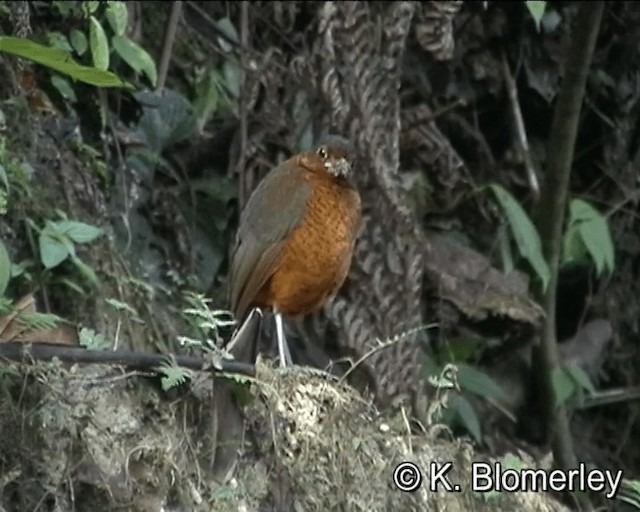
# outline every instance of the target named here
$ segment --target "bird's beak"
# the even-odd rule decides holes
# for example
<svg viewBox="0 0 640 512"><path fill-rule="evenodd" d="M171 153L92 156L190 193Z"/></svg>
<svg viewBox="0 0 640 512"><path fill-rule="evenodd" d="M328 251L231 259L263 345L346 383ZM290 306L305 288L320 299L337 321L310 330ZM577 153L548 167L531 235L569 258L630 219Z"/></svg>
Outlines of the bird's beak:
<svg viewBox="0 0 640 512"><path fill-rule="evenodd" d="M346 158L340 158L340 159L329 161L331 162L326 162L325 166L327 170L332 176L337 177L341 177L345 178L348 177L351 171L351 166L349 162Z"/></svg>

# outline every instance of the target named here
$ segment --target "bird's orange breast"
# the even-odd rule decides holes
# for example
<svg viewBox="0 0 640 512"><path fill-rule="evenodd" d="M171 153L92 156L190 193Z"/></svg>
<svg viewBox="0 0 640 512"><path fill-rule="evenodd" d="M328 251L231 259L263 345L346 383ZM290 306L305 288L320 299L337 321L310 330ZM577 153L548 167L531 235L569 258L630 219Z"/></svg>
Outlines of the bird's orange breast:
<svg viewBox="0 0 640 512"><path fill-rule="evenodd" d="M329 176L308 172L305 178L312 189L304 215L300 223L287 239L278 266L256 295L253 305L263 307L272 307L285 314L290 315L306 314L322 307L328 299L335 295L345 280L349 268L360 223L360 199L356 189Z"/></svg>

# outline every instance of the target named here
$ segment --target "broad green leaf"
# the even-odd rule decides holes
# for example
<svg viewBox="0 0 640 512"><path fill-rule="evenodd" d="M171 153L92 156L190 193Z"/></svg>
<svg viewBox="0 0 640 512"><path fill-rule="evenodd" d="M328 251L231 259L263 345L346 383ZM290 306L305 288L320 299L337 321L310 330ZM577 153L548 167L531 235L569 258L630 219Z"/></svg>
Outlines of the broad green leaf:
<svg viewBox="0 0 640 512"><path fill-rule="evenodd" d="M508 396L505 390L497 384L485 373L469 365L462 363L457 363L458 371L458 383L461 389L482 397L492 399L500 402L504 402L508 400Z"/></svg>
<svg viewBox="0 0 640 512"><path fill-rule="evenodd" d="M563 245L562 264L564 265L574 263L583 264L588 261L588 253L581 236L578 227L575 225L570 225L563 238Z"/></svg>
<svg viewBox="0 0 640 512"><path fill-rule="evenodd" d="M197 83L195 87L196 90L195 99L193 103L193 108L197 115L197 124L200 131L209 119L212 113L216 111L218 107L220 94L218 84L219 79L218 74L218 70L212 67L206 70L201 78Z"/></svg>
<svg viewBox="0 0 640 512"><path fill-rule="evenodd" d="M494 184L489 186L494 193L508 220L512 234L517 245L520 253L531 265L542 282L543 289L545 290L550 278L550 271L546 261L542 253L542 247L539 235L529 217L517 201L500 185Z"/></svg>
<svg viewBox="0 0 640 512"><path fill-rule="evenodd" d="M92 14L95 13L98 8L100 4L100 2L95 0L91 0L89 1L81 2L81 4L85 10L88 14Z"/></svg>
<svg viewBox="0 0 640 512"><path fill-rule="evenodd" d="M82 222L66 220L53 223L58 231L65 234L72 240L77 243L87 243L92 241L104 233L100 228Z"/></svg>
<svg viewBox="0 0 640 512"><path fill-rule="evenodd" d="M107 70L109 66L109 47L107 38L103 28L99 21L94 16L90 16L90 47L94 66L99 69L103 70Z"/></svg>
<svg viewBox="0 0 640 512"><path fill-rule="evenodd" d="M124 35L127 27L128 17L128 12L126 4L124 1L108 1L105 13L111 27L116 35L120 36Z"/></svg>
<svg viewBox="0 0 640 512"><path fill-rule="evenodd" d="M236 29L231 20L227 17L221 19L216 22L216 27L226 36L232 41L237 42L239 41L238 33ZM231 46L229 42L219 36L218 41L223 51L227 52L231 51Z"/></svg>
<svg viewBox="0 0 640 512"><path fill-rule="evenodd" d="M0 239L0 297L4 295L9 281L11 277L11 263L9 255L4 243Z"/></svg>
<svg viewBox="0 0 640 512"><path fill-rule="evenodd" d="M45 267L49 269L55 267L64 261L69 255L68 245L66 244L57 237L55 238L49 234L46 230L43 230L39 237L39 245L41 261Z"/></svg>
<svg viewBox="0 0 640 512"><path fill-rule="evenodd" d="M536 25L537 30L540 31L540 23L544 14L546 6L547 1L541 1L529 0L525 2L525 3Z"/></svg>
<svg viewBox="0 0 640 512"><path fill-rule="evenodd" d="M11 277L17 277L26 273L26 269L22 262L20 263L16 263L11 265Z"/></svg>
<svg viewBox="0 0 640 512"><path fill-rule="evenodd" d="M155 63L150 55L141 47L134 42L123 36L117 35L113 37L112 42L114 49L127 64L138 73L143 72L154 87L157 81L157 72Z"/></svg>
<svg viewBox="0 0 640 512"><path fill-rule="evenodd" d="M563 367L559 366L553 370L552 377L552 381L555 399L555 406L558 407L564 404L576 391L576 385L574 380L570 374Z"/></svg>
<svg viewBox="0 0 640 512"><path fill-rule="evenodd" d="M70 40L71 44L78 55L82 56L86 52L88 48L88 42L85 34L81 31L77 29L72 29L70 33Z"/></svg>
<svg viewBox="0 0 640 512"><path fill-rule="evenodd" d="M225 86L233 98L239 98L241 93L241 89L244 78L244 72L242 68L234 62L227 60L223 65L223 72L225 79Z"/></svg>
<svg viewBox="0 0 640 512"><path fill-rule="evenodd" d="M579 199L574 199L570 201L569 210L570 216L569 220L570 224L576 224L583 221L590 221L597 217L601 217L601 214L586 201Z"/></svg>
<svg viewBox="0 0 640 512"><path fill-rule="evenodd" d="M614 248L609 228L605 217L601 215L598 211L585 201L578 199L573 199L570 204L570 214L569 225L576 228L580 235L581 239L595 264L598 274L602 274L605 270L609 273L613 272L615 264Z"/></svg>
<svg viewBox="0 0 640 512"><path fill-rule="evenodd" d="M175 91L167 90L162 94L145 91L134 93L135 99L143 105L143 115L139 122L136 134L146 142L150 151L141 163L143 168L141 172L148 172L149 163L154 168L163 165L163 161L158 159L158 154L167 147L187 139L193 135L195 130L195 117L192 106L185 97ZM136 151L137 156L143 155L143 151Z"/></svg>
<svg viewBox="0 0 640 512"><path fill-rule="evenodd" d="M68 0L63 1L57 1L51 2L58 10L63 17L66 18L70 16L74 8L74 2Z"/></svg>
<svg viewBox="0 0 640 512"><path fill-rule="evenodd" d="M473 361L476 361L487 347L486 343L484 339L465 336L450 339L447 361L456 364Z"/></svg>
<svg viewBox="0 0 640 512"><path fill-rule="evenodd" d="M132 86L121 80L114 74L97 68L81 65L76 62L67 54L60 50L38 44L27 39L11 37L0 36L0 51L30 60L48 67L82 82L101 87L119 87L132 88Z"/></svg>
<svg viewBox="0 0 640 512"><path fill-rule="evenodd" d="M479 419L477 414L473 407L465 397L459 394L450 398L448 405L449 408L464 427L473 437L478 443L482 443L482 431Z"/></svg>
<svg viewBox="0 0 640 512"><path fill-rule="evenodd" d="M66 53L72 53L73 49L66 35L65 35L57 31L47 33L47 40L50 46L57 49L64 51Z"/></svg>
<svg viewBox="0 0 640 512"><path fill-rule="evenodd" d="M590 393L595 393L595 388L589 376L584 369L579 366L575 364L570 364L565 366L565 369L573 379L576 384L582 389L586 390Z"/></svg>
<svg viewBox="0 0 640 512"><path fill-rule="evenodd" d="M59 75L55 74L51 76L51 83L62 96L66 99L72 102L76 102L77 98L73 89L69 81Z"/></svg>

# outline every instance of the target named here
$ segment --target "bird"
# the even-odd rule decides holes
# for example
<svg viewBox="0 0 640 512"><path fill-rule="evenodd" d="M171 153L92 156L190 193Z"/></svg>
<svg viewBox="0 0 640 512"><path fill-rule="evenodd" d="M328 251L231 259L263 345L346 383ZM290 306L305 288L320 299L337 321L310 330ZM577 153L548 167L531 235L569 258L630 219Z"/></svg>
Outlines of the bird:
<svg viewBox="0 0 640 512"><path fill-rule="evenodd" d="M319 310L336 295L347 277L361 221L361 199L353 180L353 148L347 140L339 136L326 136L316 148L293 156L270 171L257 186L241 213L230 264L229 279L229 295L230 309L239 322L250 311L271 309L275 321L280 367L291 365L291 358L285 338L282 316L304 315Z"/></svg>

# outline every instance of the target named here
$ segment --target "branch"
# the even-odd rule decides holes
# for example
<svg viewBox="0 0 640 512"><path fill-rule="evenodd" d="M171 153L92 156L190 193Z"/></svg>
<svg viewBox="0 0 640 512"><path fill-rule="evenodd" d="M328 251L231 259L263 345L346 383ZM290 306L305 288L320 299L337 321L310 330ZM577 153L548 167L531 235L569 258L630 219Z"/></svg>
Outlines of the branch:
<svg viewBox="0 0 640 512"><path fill-rule="evenodd" d="M182 1L174 1L172 5L170 16L167 25L158 73L158 77L156 91L162 91L164 87L172 54L172 50L175 39L178 24L182 10Z"/></svg>
<svg viewBox="0 0 640 512"><path fill-rule="evenodd" d="M576 468L576 462L566 409L555 407L555 397L551 376L560 363L556 337L556 292L570 174L574 153L575 143L588 73L602 17L604 2L579 3L572 31L572 38L565 62L565 72L562 84L556 103L550 136L546 176L538 214L538 227L551 273L551 278L547 289L538 294L546 315L540 344L536 351L536 374L539 380L547 438L551 443L556 464L565 469Z"/></svg>
<svg viewBox="0 0 640 512"><path fill-rule="evenodd" d="M512 109L514 123L518 141L519 149L527 172L527 176L534 201L537 202L540 195L539 185L535 167L529 146L525 125L518 97L517 85L515 80L511 73L507 59L504 52L502 56L503 71L506 87L511 105Z"/></svg>
<svg viewBox="0 0 640 512"><path fill-rule="evenodd" d="M176 365L198 371L212 371L216 373L237 373L251 376L255 376L255 369L253 365L236 361L222 360L218 368L214 367L209 359L192 356L138 352L121 350L116 351L98 350L90 350L80 347L70 347L66 345L54 345L50 343L38 342L31 343L11 342L2 342L0 346L0 359L6 359L19 362L44 361L49 361L55 358L68 363L102 364L121 365L134 369L152 371L170 361L174 361Z"/></svg>

